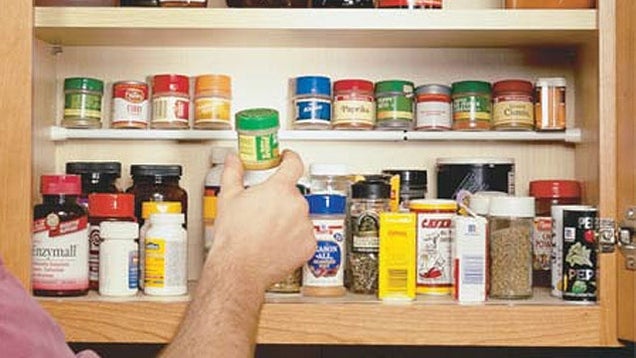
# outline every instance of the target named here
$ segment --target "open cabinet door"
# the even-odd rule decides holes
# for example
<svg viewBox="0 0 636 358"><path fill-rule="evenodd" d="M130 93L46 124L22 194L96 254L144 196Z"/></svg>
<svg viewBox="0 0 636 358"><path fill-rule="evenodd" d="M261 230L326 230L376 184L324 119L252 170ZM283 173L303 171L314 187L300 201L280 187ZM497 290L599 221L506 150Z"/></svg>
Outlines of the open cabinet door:
<svg viewBox="0 0 636 358"><path fill-rule="evenodd" d="M617 0L616 32L617 76L617 85L618 145L617 169L618 173L617 191L618 195L618 210L619 216L626 212L629 207L636 207L636 54L636 0ZM618 338L624 341L636 342L636 261L631 269L627 268L627 256L620 252L617 275ZM631 251L636 254L636 250Z"/></svg>

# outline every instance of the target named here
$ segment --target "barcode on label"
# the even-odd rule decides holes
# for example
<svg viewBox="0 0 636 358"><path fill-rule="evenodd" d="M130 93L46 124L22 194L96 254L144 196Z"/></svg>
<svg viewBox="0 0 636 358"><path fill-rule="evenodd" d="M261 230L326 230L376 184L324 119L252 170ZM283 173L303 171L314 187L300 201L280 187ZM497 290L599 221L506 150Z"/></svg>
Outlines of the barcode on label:
<svg viewBox="0 0 636 358"><path fill-rule="evenodd" d="M466 255L462 257L463 264L462 279L462 284L484 284L485 274L484 257L480 256L472 256Z"/></svg>
<svg viewBox="0 0 636 358"><path fill-rule="evenodd" d="M401 269L388 269L388 291L403 291L407 289L407 270Z"/></svg>
<svg viewBox="0 0 636 358"><path fill-rule="evenodd" d="M169 104L165 101L157 101L157 100L153 102L153 114L154 118L158 120L167 119L168 105Z"/></svg>

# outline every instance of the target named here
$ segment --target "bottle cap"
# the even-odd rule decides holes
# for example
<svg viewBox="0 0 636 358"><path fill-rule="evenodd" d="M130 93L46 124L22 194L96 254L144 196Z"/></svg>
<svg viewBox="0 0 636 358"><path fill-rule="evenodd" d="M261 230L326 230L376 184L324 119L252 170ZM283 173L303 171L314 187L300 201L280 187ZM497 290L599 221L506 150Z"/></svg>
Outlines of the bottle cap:
<svg viewBox="0 0 636 358"><path fill-rule="evenodd" d="M180 202L142 202L142 217L144 220L149 219L152 214L163 213L182 213L182 206Z"/></svg>
<svg viewBox="0 0 636 358"><path fill-rule="evenodd" d="M231 96L231 79L229 76L220 74L208 74L206 75L201 75L196 77L195 82L195 95L204 92L215 92L219 94L227 96Z"/></svg>
<svg viewBox="0 0 636 358"><path fill-rule="evenodd" d="M461 81L452 83L452 94L463 93L491 93L492 88L490 82L480 81Z"/></svg>
<svg viewBox="0 0 636 358"><path fill-rule="evenodd" d="M161 93L166 92L177 92L187 94L189 94L189 79L187 76L175 74L162 74L153 76L152 86L152 90L153 94Z"/></svg>
<svg viewBox="0 0 636 358"><path fill-rule="evenodd" d="M66 174L91 174L95 173L102 174L110 174L115 175L118 179L121 175L121 163L117 162L66 162Z"/></svg>
<svg viewBox="0 0 636 358"><path fill-rule="evenodd" d="M416 89L416 93L417 95L424 94L438 94L450 96L451 92L451 88L449 86L438 84L429 84L425 85L419 86Z"/></svg>
<svg viewBox="0 0 636 358"><path fill-rule="evenodd" d="M210 160L211 164L223 164L227 155L232 152L234 152L234 149L229 147L213 147L211 151Z"/></svg>
<svg viewBox="0 0 636 358"><path fill-rule="evenodd" d="M375 84L375 94L385 93L389 93L394 92L403 93L406 95L412 95L414 90L414 86L413 82L402 80L387 80L383 81L380 81Z"/></svg>
<svg viewBox="0 0 636 358"><path fill-rule="evenodd" d="M469 196L469 209L475 213L479 215L485 216L489 215L490 209L490 204L492 197L497 196L508 196L508 194L503 192L491 191L481 191L473 194Z"/></svg>
<svg viewBox="0 0 636 358"><path fill-rule="evenodd" d="M512 217L531 218L535 216L535 198L531 197L496 196L491 197L489 213L490 216L507 217Z"/></svg>
<svg viewBox="0 0 636 358"><path fill-rule="evenodd" d="M309 210L310 214L344 214L346 209L346 197L342 195L329 195L315 194L311 194L306 196L309 206Z"/></svg>
<svg viewBox="0 0 636 358"><path fill-rule="evenodd" d="M134 217L135 202L133 194L117 193L118 194L108 193L92 193L88 197L89 216L96 217L119 217L123 218L130 217Z"/></svg>
<svg viewBox="0 0 636 358"><path fill-rule="evenodd" d="M150 216L150 220L151 224L159 224L163 223L168 224L183 224L185 221L185 215L180 213L155 213Z"/></svg>
<svg viewBox="0 0 636 358"><path fill-rule="evenodd" d="M422 199L410 201L409 206L409 210L457 210L457 204L454 200L446 199Z"/></svg>
<svg viewBox="0 0 636 358"><path fill-rule="evenodd" d="M346 176L351 175L347 165L343 164L321 163L312 163L309 167L310 176Z"/></svg>
<svg viewBox="0 0 636 358"><path fill-rule="evenodd" d="M392 175L400 175L400 187L419 188L426 188L427 184L427 170L411 169L387 169L382 171L382 173Z"/></svg>
<svg viewBox="0 0 636 358"><path fill-rule="evenodd" d="M78 77L74 78L66 78L64 81L64 90L83 90L96 92L103 93L103 88L104 84L102 80L91 78L87 78Z"/></svg>
<svg viewBox="0 0 636 358"><path fill-rule="evenodd" d="M239 130L259 130L270 129L279 127L279 114L275 109L263 108L255 108L253 109L249 109L237 112L235 116L236 122L236 128Z"/></svg>
<svg viewBox="0 0 636 358"><path fill-rule="evenodd" d="M375 181L363 180L365 181L360 181L352 185L352 198L359 199L357 198L366 199L389 199L390 197L391 188L389 184L384 181Z"/></svg>
<svg viewBox="0 0 636 358"><path fill-rule="evenodd" d="M176 176L180 177L182 174L182 165L158 165L138 164L136 165L131 165L130 172L131 176Z"/></svg>
<svg viewBox="0 0 636 358"><path fill-rule="evenodd" d="M561 77L546 77L542 78L538 78L535 84L537 88L538 87L544 87L548 86L555 87L566 87L567 82L565 78Z"/></svg>
<svg viewBox="0 0 636 358"><path fill-rule="evenodd" d="M99 234L102 239L106 240L110 239L129 240L133 240L138 238L139 234L139 228L137 223L131 222L103 221L105 222L100 223L100 230Z"/></svg>
<svg viewBox="0 0 636 358"><path fill-rule="evenodd" d="M493 83L493 93L504 92L516 92L533 93L534 85L530 81L522 80L504 80Z"/></svg>
<svg viewBox="0 0 636 358"><path fill-rule="evenodd" d="M43 195L81 195L81 177L78 175L43 175L41 178L41 183L40 190Z"/></svg>
<svg viewBox="0 0 636 358"><path fill-rule="evenodd" d="M295 94L298 95L311 94L331 96L331 83L330 78L322 76L300 76L295 79L296 85Z"/></svg>
<svg viewBox="0 0 636 358"><path fill-rule="evenodd" d="M579 181L569 180L539 180L530 182L529 195L538 198L574 198L581 197L581 187Z"/></svg>
<svg viewBox="0 0 636 358"><path fill-rule="evenodd" d="M334 82L334 92L340 91L353 90L364 91L369 92L373 92L374 88L373 82L367 80L359 79L346 79L344 80L339 80Z"/></svg>

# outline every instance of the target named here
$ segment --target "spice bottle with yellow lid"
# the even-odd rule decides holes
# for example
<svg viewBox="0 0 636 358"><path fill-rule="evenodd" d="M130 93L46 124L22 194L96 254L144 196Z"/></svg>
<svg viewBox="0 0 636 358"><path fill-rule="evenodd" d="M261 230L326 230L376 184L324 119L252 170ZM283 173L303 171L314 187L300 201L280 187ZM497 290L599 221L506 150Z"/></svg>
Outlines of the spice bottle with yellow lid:
<svg viewBox="0 0 636 358"><path fill-rule="evenodd" d="M226 75L201 75L195 78L194 121L194 128L199 129L213 129L222 130L231 129L230 115L231 103L231 78Z"/></svg>
<svg viewBox="0 0 636 358"><path fill-rule="evenodd" d="M274 168L280 164L281 159L278 140L279 118L278 110L265 108L257 108L240 111L236 115L236 125L238 136L239 156L246 170L262 170Z"/></svg>

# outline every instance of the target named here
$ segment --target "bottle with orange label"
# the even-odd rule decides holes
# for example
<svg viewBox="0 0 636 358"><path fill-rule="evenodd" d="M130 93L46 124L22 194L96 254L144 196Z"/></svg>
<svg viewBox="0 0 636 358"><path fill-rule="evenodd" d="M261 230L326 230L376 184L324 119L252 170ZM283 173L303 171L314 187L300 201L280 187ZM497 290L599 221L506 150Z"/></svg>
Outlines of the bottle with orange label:
<svg viewBox="0 0 636 358"><path fill-rule="evenodd" d="M199 129L206 129L225 130L233 128L230 121L231 97L231 78L226 75L199 75L195 81L195 95L194 104L195 108L194 117L194 128Z"/></svg>

